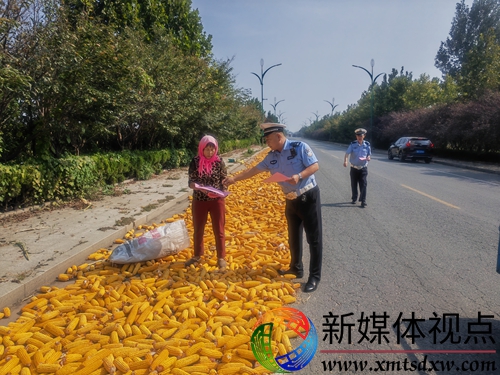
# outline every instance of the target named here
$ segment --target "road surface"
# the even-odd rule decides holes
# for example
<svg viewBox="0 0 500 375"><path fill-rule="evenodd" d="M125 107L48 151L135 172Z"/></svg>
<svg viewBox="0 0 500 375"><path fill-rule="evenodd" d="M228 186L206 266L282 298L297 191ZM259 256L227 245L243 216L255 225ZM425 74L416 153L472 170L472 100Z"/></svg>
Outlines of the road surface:
<svg viewBox="0 0 500 375"><path fill-rule="evenodd" d="M482 374L500 373L500 276L496 271L500 216L500 175L468 170L434 163L389 161L385 153L375 153L369 166L367 208L351 204L349 169L342 166L346 147L330 143L307 140L319 159L320 169L316 175L321 191L324 247L323 274L320 286L312 295L302 295L303 301L295 306L312 319L318 334L318 351L311 363L302 371L306 374L351 373ZM304 255L308 256L308 248L304 243Z"/></svg>

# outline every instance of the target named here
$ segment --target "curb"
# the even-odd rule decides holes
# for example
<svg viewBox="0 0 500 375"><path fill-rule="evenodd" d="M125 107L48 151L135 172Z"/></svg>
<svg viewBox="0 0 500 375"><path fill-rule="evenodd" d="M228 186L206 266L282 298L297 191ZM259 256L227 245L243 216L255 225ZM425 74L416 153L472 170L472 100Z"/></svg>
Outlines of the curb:
<svg viewBox="0 0 500 375"><path fill-rule="evenodd" d="M498 170L490 169L492 168L474 166L452 162L432 159L434 163L446 165L456 167L472 170L488 173L495 174L500 174L500 167Z"/></svg>

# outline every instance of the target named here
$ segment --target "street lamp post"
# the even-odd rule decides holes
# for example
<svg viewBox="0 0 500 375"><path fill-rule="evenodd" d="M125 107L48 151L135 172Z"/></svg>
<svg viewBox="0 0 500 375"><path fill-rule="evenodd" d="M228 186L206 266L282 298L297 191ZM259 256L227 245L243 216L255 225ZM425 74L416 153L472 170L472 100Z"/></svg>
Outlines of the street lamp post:
<svg viewBox="0 0 500 375"><path fill-rule="evenodd" d="M285 101L283 100L278 100L280 101L276 102L276 97L274 97L274 104L271 104L272 108L273 106L274 112L274 116L276 116L276 108L279 103Z"/></svg>
<svg viewBox="0 0 500 375"><path fill-rule="evenodd" d="M277 117L278 117L278 122L282 124L286 123L285 122L285 118L283 116L284 113L287 113L285 112L280 112Z"/></svg>
<svg viewBox="0 0 500 375"><path fill-rule="evenodd" d="M327 101L329 100L323 100L326 102L329 104L330 104L331 108L331 116L333 116L334 109L339 105L337 104L338 105L334 105L334 103L335 99L333 98L332 97L332 102Z"/></svg>
<svg viewBox="0 0 500 375"><path fill-rule="evenodd" d="M261 67L261 72L260 76L257 74L253 72L250 72L258 78L261 86L261 104L264 115L265 117L265 112L263 104L264 97L263 96L263 90L264 84L263 86L264 77L267 72L274 67L282 65L281 63L273 65L268 68L264 71L263 69L264 63L264 61L261 57L260 63Z"/></svg>
<svg viewBox="0 0 500 375"><path fill-rule="evenodd" d="M360 66L355 65L351 65L354 67L359 68L367 72L370 77L371 81L370 87L371 95L371 103L370 122L370 143L372 139L373 129L373 87L375 82L377 78L383 74L385 73L382 73L378 74L374 79L373 74L373 68L375 63L373 58L372 60L371 58L370 66L371 64L371 72L364 68Z"/></svg>

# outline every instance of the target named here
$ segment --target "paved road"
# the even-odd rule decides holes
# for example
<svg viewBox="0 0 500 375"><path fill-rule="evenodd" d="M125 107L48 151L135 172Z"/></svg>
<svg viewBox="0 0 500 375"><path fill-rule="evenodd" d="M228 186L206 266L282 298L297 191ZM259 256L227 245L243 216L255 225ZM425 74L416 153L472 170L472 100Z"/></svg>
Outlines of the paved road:
<svg viewBox="0 0 500 375"><path fill-rule="evenodd" d="M467 350L488 349L500 352L500 277L495 270L499 236L498 227L500 220L500 175L486 173L434 163L388 161L384 152L375 154L369 166L367 209L350 203L349 169L342 166L345 148L327 143L308 141L318 157L321 166L317 178L321 187L325 244L322 282L317 293L311 295L303 305L296 306L313 320L319 333L319 350ZM354 353L323 353L317 354L307 369L308 374L325 373L322 361L366 361L375 374L376 361L409 361L425 360L425 353L378 354ZM499 354L427 354L427 361L455 360L452 373L500 373ZM461 336L460 343L450 345L450 337L441 344L434 342L429 332L434 325L434 312L440 318L445 314L459 314L459 330L454 332L454 340ZM401 312L402 319L419 318L423 337L415 337L413 344L410 336L400 334L412 324L403 320L398 332L393 326ZM442 341L451 330L441 324L437 340ZM334 322L330 329L333 333L332 343L323 340L329 324ZM497 372L480 367L496 359ZM478 325L478 313L491 316L493 319L482 319L483 326ZM348 344L347 333L352 322L352 344ZM340 317L353 313L345 318L345 325L340 324ZM337 320L324 318L330 314L338 316ZM467 360L461 372L456 370ZM405 373L402 369L387 373ZM467 344L463 343L468 336L472 337ZM358 328L367 333L365 337L359 332ZM467 371L469 363L473 363L471 371ZM474 336L480 341L473 345ZM425 371L413 371L422 375ZM374 313L375 319L368 319ZM470 330L467 323L473 323Z"/></svg>

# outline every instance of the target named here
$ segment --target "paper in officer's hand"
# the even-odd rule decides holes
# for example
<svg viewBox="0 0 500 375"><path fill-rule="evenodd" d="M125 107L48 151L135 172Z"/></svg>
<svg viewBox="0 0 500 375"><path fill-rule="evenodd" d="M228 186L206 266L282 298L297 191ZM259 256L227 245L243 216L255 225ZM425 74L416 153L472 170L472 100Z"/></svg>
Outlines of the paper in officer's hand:
<svg viewBox="0 0 500 375"><path fill-rule="evenodd" d="M214 193L216 195L220 197L225 197L229 195L230 193L226 191L222 191L212 187L208 186L203 186L196 183L195 184L195 189L198 190L202 190L202 191Z"/></svg>
<svg viewBox="0 0 500 375"><path fill-rule="evenodd" d="M271 175L271 176L263 180L263 182L267 183L278 182L284 182L290 180L290 177L288 177L278 172Z"/></svg>

